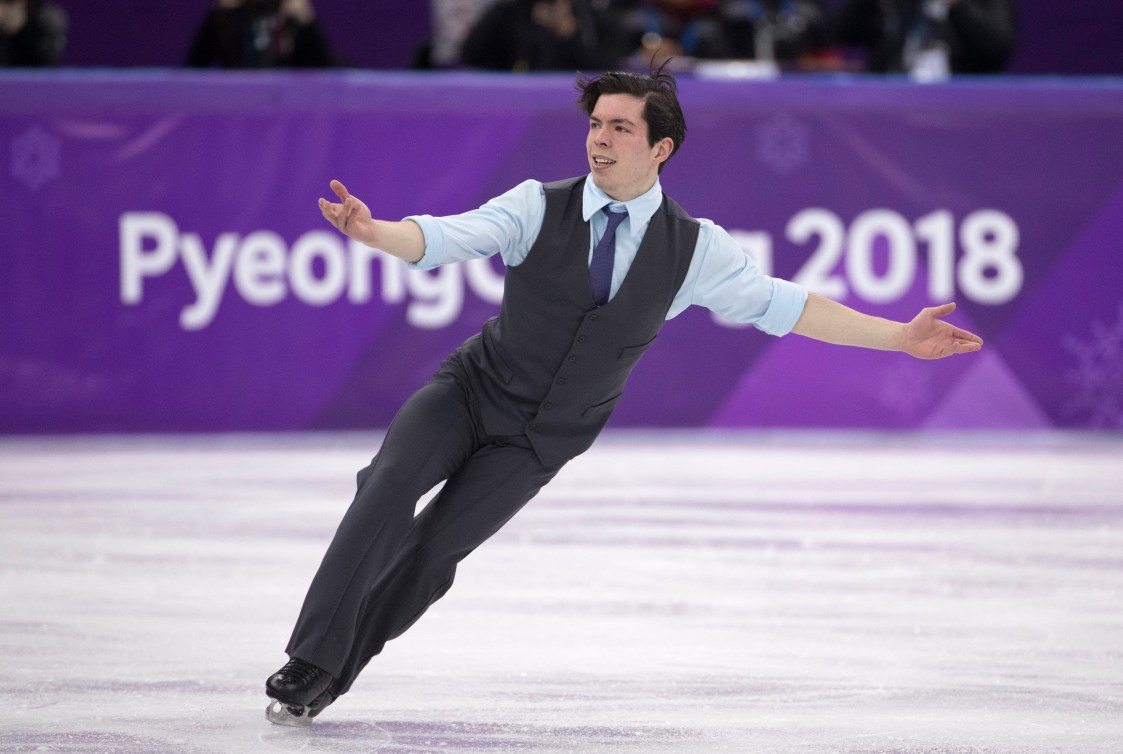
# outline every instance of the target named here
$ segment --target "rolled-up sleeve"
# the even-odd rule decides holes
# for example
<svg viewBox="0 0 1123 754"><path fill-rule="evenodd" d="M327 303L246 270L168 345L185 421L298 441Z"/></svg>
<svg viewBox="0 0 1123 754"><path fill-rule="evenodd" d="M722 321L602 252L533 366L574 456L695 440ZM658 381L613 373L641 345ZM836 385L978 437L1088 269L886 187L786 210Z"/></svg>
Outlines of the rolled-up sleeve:
<svg viewBox="0 0 1123 754"><path fill-rule="evenodd" d="M807 298L807 292L803 287L781 278L766 277L773 289L772 296L765 313L754 325L763 332L773 335L785 335L791 332L803 311Z"/></svg>
<svg viewBox="0 0 1123 754"><path fill-rule="evenodd" d="M689 292L689 301L683 301L683 308L690 304L704 306L729 321L751 325L768 334L780 336L790 332L802 313L807 297L805 289L789 281L764 275L755 262L726 231L707 220L702 220L694 258L682 290Z"/></svg>
<svg viewBox="0 0 1123 754"><path fill-rule="evenodd" d="M418 223L425 238L425 252L420 261L408 265L415 269L427 270L445 264L489 257L499 253L507 266L516 266L523 261L540 232L545 210L544 190L540 181L528 180L486 203L477 209L457 215L438 217L427 215L412 215L402 219Z"/></svg>
<svg viewBox="0 0 1123 754"><path fill-rule="evenodd" d="M416 262L407 262L407 266L414 269L428 270L439 266L445 263L445 246L443 229L437 219L429 215L415 215L404 218L405 221L413 221L419 226L423 234L425 242L425 250L421 259Z"/></svg>

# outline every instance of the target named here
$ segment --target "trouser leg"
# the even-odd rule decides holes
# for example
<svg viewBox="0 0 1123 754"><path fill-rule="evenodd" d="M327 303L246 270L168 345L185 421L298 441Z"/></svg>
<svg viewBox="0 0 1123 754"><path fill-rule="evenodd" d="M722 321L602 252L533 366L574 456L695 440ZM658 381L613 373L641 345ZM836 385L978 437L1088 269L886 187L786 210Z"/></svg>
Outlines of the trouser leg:
<svg viewBox="0 0 1123 754"><path fill-rule="evenodd" d="M371 585L359 612L360 620L353 647L333 687L336 696L346 692L357 675L370 659L381 651L385 642L402 634L437 600L450 588L455 574L456 564L506 524L557 472L562 466L543 467L532 448L494 442L478 449L449 480L440 492L415 519L384 570Z"/></svg>
<svg viewBox="0 0 1123 754"><path fill-rule="evenodd" d="M388 429L381 448L369 467L360 472L358 490L336 533L311 584L286 651L291 656L306 660L339 677L352 652L365 598L388 565L393 562L411 528L418 499L460 467L480 443L470 407L470 399L461 383L447 376L438 376L408 399Z"/></svg>

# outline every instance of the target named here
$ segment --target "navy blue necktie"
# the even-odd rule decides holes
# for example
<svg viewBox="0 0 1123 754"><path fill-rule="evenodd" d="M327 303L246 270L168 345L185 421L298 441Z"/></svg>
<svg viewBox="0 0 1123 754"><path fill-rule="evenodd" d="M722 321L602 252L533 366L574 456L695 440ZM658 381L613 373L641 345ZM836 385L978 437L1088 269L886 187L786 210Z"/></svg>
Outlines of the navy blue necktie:
<svg viewBox="0 0 1123 754"><path fill-rule="evenodd" d="M602 237L595 247L590 265L590 282L593 294L593 299L597 306L601 306L607 303L610 294L615 251L615 240L616 230L619 225L628 215L626 210L619 212L611 212L607 205L602 210L608 218L607 227Z"/></svg>

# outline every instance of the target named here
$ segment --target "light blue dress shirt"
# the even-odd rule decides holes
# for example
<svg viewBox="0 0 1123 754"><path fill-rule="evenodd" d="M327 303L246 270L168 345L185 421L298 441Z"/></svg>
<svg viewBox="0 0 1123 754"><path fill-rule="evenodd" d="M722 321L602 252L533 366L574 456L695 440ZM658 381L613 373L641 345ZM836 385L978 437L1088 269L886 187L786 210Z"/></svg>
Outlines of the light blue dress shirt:
<svg viewBox="0 0 1123 754"><path fill-rule="evenodd" d="M763 275L754 262L725 230L709 220L701 219L696 248L687 275L667 314L669 320L691 305L700 305L733 322L749 324L771 335L784 335L791 331L803 310L807 295L802 287L788 281ZM420 215L404 218L418 223L424 235L426 246L422 260L409 266L418 269L431 269L447 263L483 258L499 253L507 267L516 267L525 260L540 233L545 213L545 192L541 181L527 180L477 209L458 215L439 217ZM608 221L600 210L608 204L614 212L625 206L629 216L618 227L610 297L615 295L629 270L650 221L662 202L662 190L658 180L648 192L627 202L617 202L599 189L591 177L584 184L582 217L591 224L589 256L605 230Z"/></svg>

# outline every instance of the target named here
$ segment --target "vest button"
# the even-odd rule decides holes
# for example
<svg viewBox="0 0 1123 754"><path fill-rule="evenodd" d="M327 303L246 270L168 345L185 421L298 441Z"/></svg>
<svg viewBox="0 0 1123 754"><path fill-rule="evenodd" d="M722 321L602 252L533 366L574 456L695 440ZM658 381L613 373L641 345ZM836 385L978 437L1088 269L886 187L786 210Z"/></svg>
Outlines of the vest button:
<svg viewBox="0 0 1123 754"><path fill-rule="evenodd" d="M543 404L543 408L546 410L550 410L553 408L553 404L551 402L547 402Z"/></svg>
<svg viewBox="0 0 1123 754"><path fill-rule="evenodd" d="M565 385L566 383L566 378L562 377L559 377L556 381L558 385Z"/></svg>
<svg viewBox="0 0 1123 754"><path fill-rule="evenodd" d="M578 357L574 355L572 355L568 357L568 362L573 363L578 361Z"/></svg>
<svg viewBox="0 0 1123 754"><path fill-rule="evenodd" d="M579 343L583 343L587 340L587 336L583 335L579 335L581 336L578 336L577 340Z"/></svg>
<svg viewBox="0 0 1123 754"><path fill-rule="evenodd" d="M598 315L597 313L593 313L589 315L589 320L594 320L598 319Z"/></svg>
<svg viewBox="0 0 1123 754"><path fill-rule="evenodd" d="M537 429L537 424L532 422L533 423L531 423L527 425L527 430L532 431Z"/></svg>

